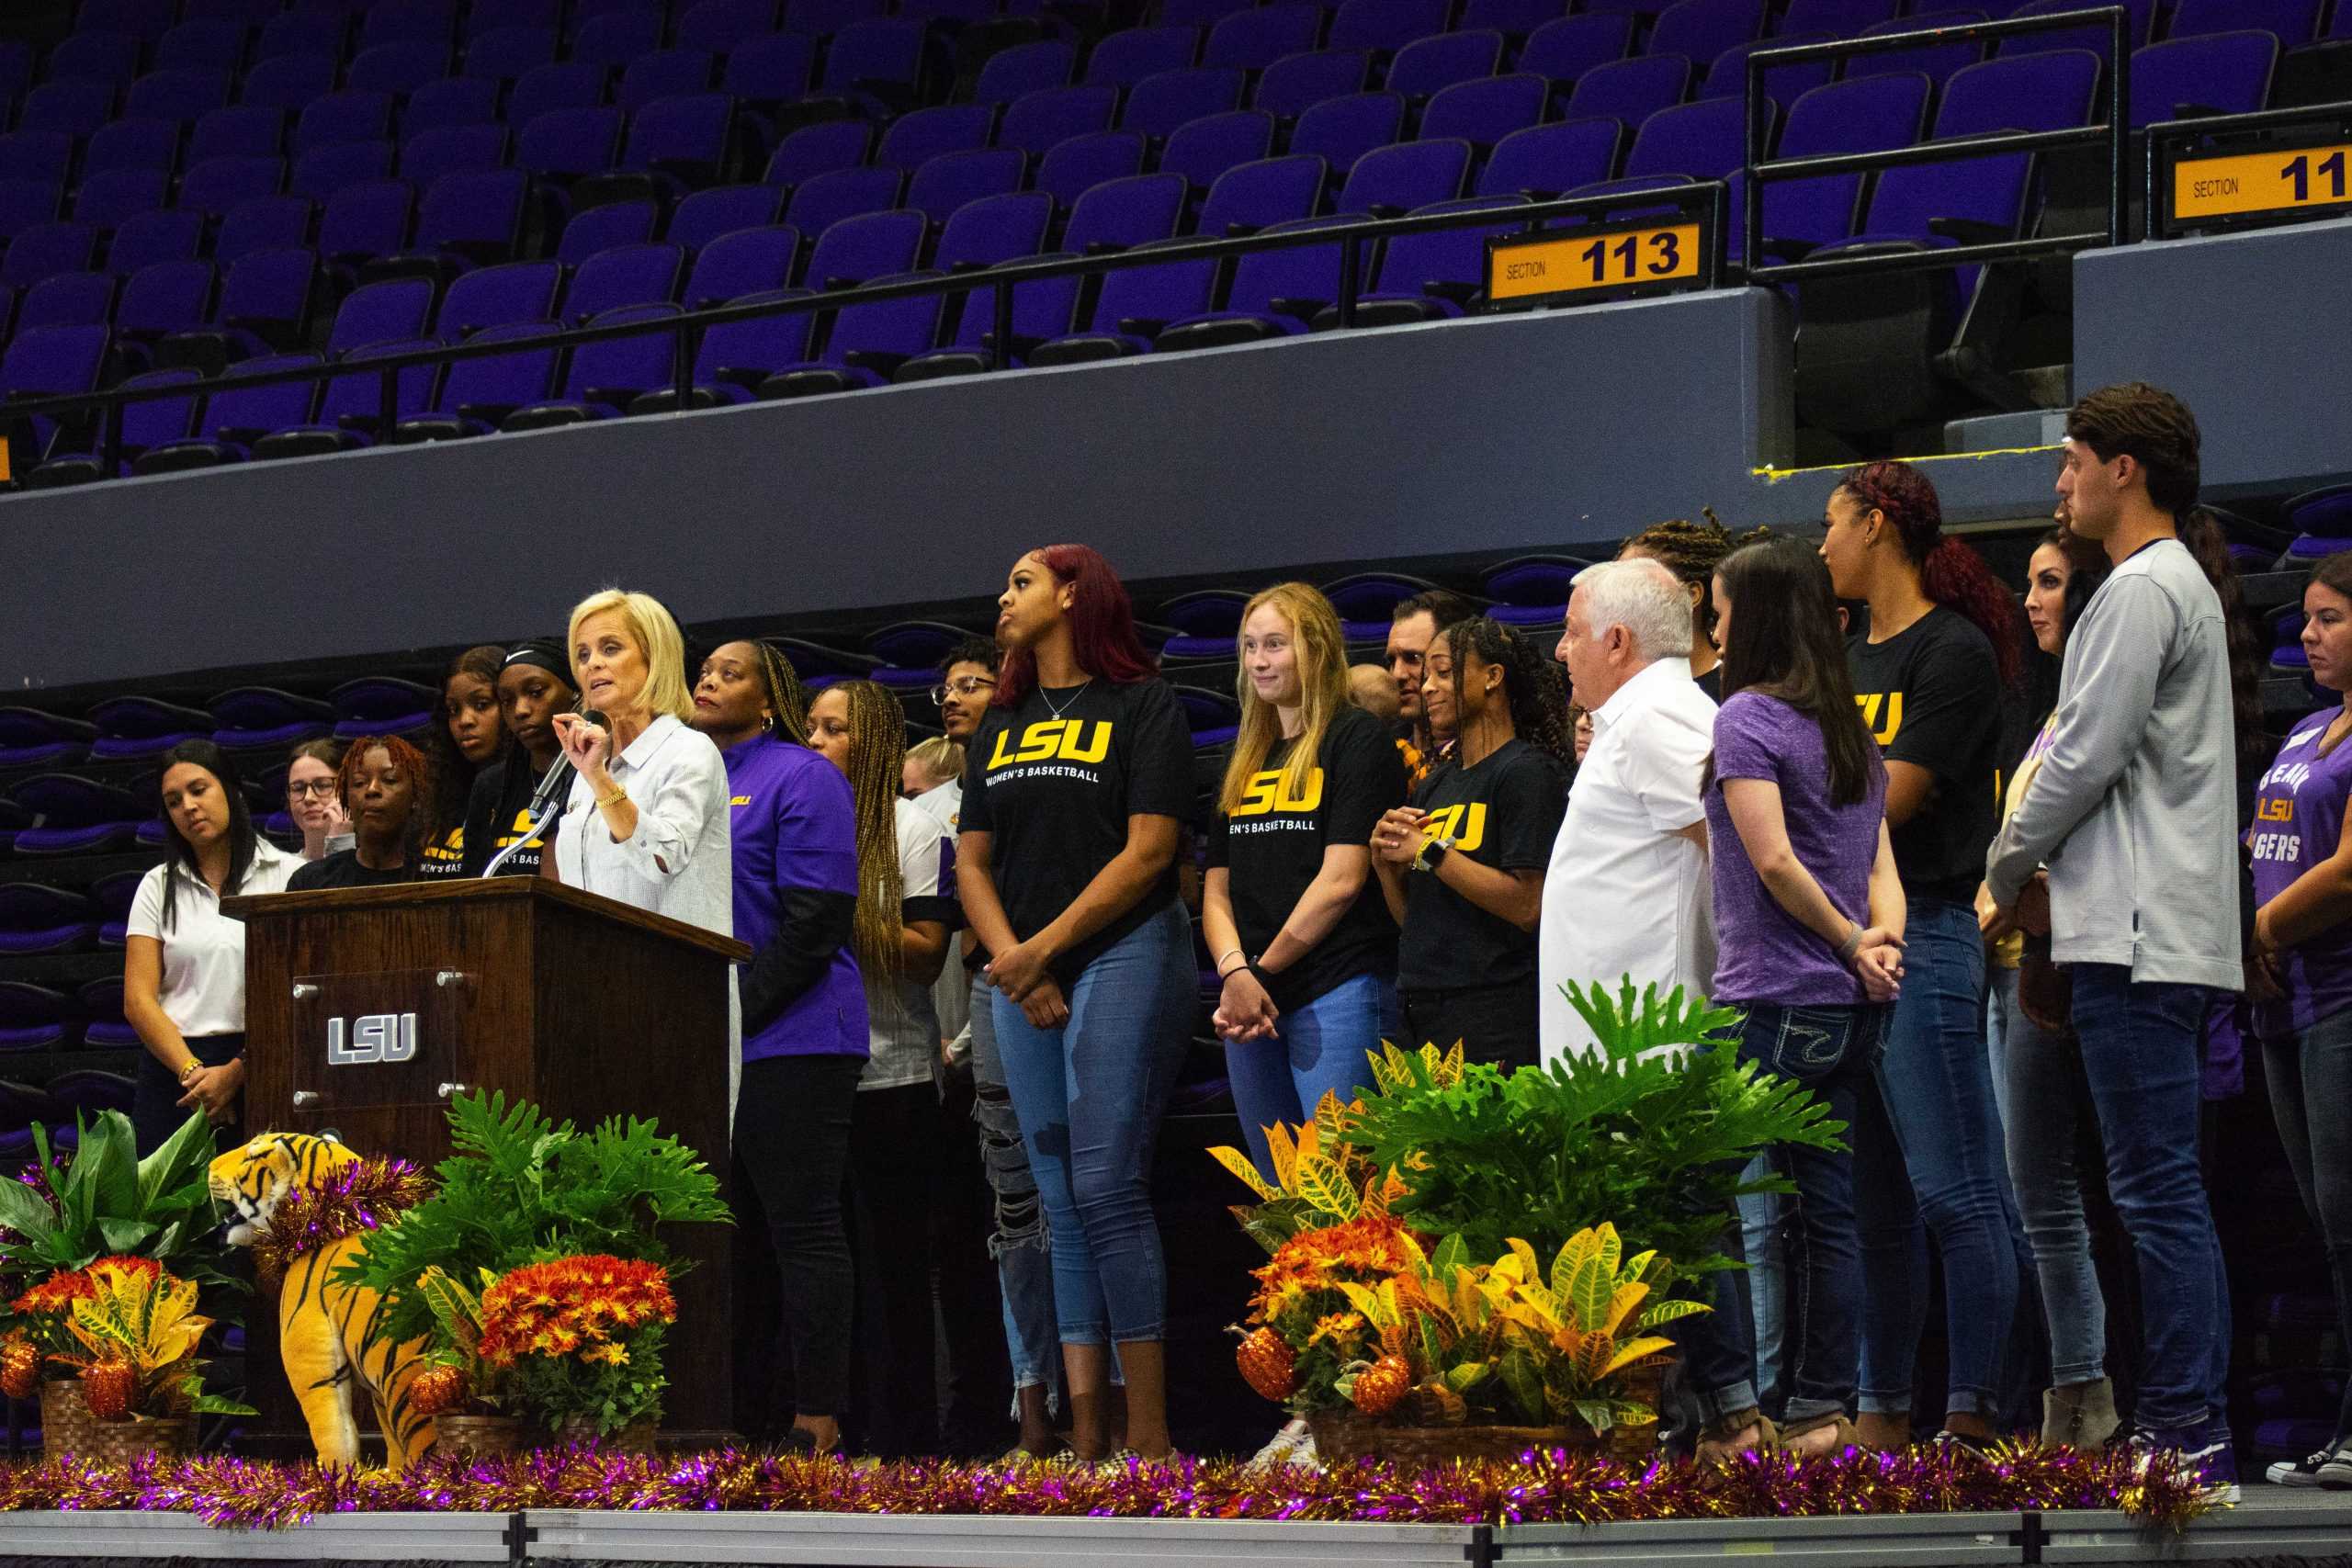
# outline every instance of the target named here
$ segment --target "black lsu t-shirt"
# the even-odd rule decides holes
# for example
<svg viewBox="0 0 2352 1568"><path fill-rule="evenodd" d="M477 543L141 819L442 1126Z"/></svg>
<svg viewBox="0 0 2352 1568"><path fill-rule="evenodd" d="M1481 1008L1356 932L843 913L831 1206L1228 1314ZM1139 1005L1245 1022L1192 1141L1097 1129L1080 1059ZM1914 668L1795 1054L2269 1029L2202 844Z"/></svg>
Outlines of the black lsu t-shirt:
<svg viewBox="0 0 2352 1568"><path fill-rule="evenodd" d="M518 753L485 768L474 781L465 818L463 875L479 878L491 862L529 825L529 804L545 773L534 776L526 760ZM553 843L561 816L561 801L559 797L540 831L499 867L501 875L537 875L544 852ZM560 758L550 766L563 766Z"/></svg>
<svg viewBox="0 0 2352 1568"><path fill-rule="evenodd" d="M1566 810L1566 780L1552 757L1514 737L1467 770L1455 759L1440 765L1415 794L1412 804L1430 815L1424 829L1426 838L1452 837L1451 853L1507 872L1545 869ZM1483 987L1532 980L1536 969L1537 936L1478 908L1430 873L1406 872L1406 912L1399 953L1399 984L1408 990Z"/></svg>
<svg viewBox="0 0 2352 1568"><path fill-rule="evenodd" d="M1909 820L1890 831L1898 874L1907 893L1966 904L1972 902L1984 874L1985 854L1996 827L1996 773L1998 765L2003 705L1996 656L1984 633L1961 613L1939 604L1897 635L1873 646L1864 636L1849 639L1849 660L1860 710L1888 761L1906 762L1928 771L1935 779L1929 795Z"/></svg>
<svg viewBox="0 0 2352 1568"><path fill-rule="evenodd" d="M1126 843L1128 818L1147 814L1183 819L1193 803L1190 731L1177 698L1162 681L1148 679L1123 686L1098 680L1076 688L1034 691L1017 709L990 708L969 744L959 830L989 833L992 877L1015 936L1025 942L1060 915ZM1095 957L1164 909L1177 893L1173 862L1157 883L1114 920L1054 963L1053 974L1065 987Z"/></svg>
<svg viewBox="0 0 2352 1568"><path fill-rule="evenodd" d="M288 891L350 888L400 884L420 879L418 869L411 864L387 870L366 867L359 863L355 850L342 850L299 867L288 880Z"/></svg>
<svg viewBox="0 0 2352 1568"><path fill-rule="evenodd" d="M1402 804L1408 792L1403 758L1381 724L1360 709L1342 707L1332 717L1304 787L1294 794L1283 789L1283 767L1294 743L1281 741L1249 782L1243 801L1231 815L1217 814L1207 840L1207 865L1227 869L1231 901L1240 941L1249 954L1263 953L1322 867L1326 850L1335 844L1368 849L1372 829L1388 809ZM1397 933L1376 878L1368 870L1360 894L1325 938L1287 969L1260 976L1278 1008L1296 1009L1363 973L1394 976Z"/></svg>

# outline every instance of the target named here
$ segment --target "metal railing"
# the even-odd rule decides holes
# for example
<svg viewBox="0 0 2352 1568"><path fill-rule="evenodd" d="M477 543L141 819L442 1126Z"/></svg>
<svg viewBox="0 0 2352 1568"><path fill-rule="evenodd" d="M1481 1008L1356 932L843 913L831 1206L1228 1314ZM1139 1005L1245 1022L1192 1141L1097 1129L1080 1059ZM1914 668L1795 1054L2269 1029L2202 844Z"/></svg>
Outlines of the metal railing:
<svg viewBox="0 0 2352 1568"><path fill-rule="evenodd" d="M1213 261L1283 249L1333 245L1340 249L1338 298L1332 302L1340 327L1353 327L1364 288L1368 246L1396 237L1453 229L1525 227L1529 231L1625 209L1669 207L1696 216L1711 236L1693 288L1712 288L1720 279L1726 186L1719 181L1578 197L1561 197L1476 210L1363 220L1284 232L1193 240L831 290L755 303L730 303L656 320L569 328L537 336L454 344L268 371L0 402L0 423L44 418L69 423L96 414L101 424L94 441L57 456L97 454L101 478L115 478L120 467L122 408L131 404L368 375L380 378L378 439L389 437L398 421L398 379L404 371L494 356L555 353L591 344L668 333L673 340L672 393L680 408L689 407L700 333L721 325L929 296L993 294L993 368L1006 364L1014 340L1014 291L1024 285L1071 277L1083 279L1128 267Z"/></svg>
<svg viewBox="0 0 2352 1568"><path fill-rule="evenodd" d="M1776 283L1804 278L1962 266L2060 254L2097 244L2128 243L2129 14L2118 5L2055 14L1759 51L1747 56L1746 171L1741 216L1745 276L1754 283ZM1764 73L1776 66L1833 61L1951 44L2079 28L2093 22L2107 26L2109 36L2105 124L2047 131L2005 131L1864 152L1775 159L1765 157L1776 106L1764 91ZM2106 232L1959 243L1949 246L1777 263L1762 260L1770 242L1763 233L1764 186L1769 182L1845 174L1864 174L1894 167L2102 143L2109 148L2109 220Z"/></svg>

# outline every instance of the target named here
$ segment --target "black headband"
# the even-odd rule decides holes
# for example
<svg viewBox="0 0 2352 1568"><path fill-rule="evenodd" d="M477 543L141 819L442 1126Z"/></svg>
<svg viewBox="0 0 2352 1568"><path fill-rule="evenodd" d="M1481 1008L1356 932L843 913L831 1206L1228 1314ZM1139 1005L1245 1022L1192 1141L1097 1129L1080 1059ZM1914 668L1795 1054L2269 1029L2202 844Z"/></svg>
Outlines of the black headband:
<svg viewBox="0 0 2352 1568"><path fill-rule="evenodd" d="M570 686L574 683L571 670L560 646L551 639L534 639L518 645L507 653L501 670L523 664L542 668Z"/></svg>

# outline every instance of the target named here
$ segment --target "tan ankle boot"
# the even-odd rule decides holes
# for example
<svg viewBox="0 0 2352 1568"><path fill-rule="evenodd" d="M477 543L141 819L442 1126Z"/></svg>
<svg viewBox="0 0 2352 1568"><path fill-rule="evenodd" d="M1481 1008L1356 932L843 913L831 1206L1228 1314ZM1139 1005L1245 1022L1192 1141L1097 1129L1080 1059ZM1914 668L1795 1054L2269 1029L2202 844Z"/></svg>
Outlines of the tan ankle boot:
<svg viewBox="0 0 2352 1568"><path fill-rule="evenodd" d="M2041 1439L2044 1446L2066 1446L2087 1453L2104 1448L2120 1427L2109 1379L2102 1378L2092 1382L2052 1388L2044 1393L2045 1417Z"/></svg>

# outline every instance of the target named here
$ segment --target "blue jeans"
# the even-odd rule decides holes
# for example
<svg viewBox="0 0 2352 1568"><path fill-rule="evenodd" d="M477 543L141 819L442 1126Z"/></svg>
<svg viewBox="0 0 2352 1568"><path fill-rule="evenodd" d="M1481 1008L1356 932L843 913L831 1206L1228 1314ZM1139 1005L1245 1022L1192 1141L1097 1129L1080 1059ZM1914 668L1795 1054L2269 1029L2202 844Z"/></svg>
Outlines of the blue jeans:
<svg viewBox="0 0 2352 1568"><path fill-rule="evenodd" d="M1045 1386L1049 1408L1057 1404L1061 1376L1048 1237L1036 1187L1006 1082L994 1024L993 988L975 975L969 1020L975 1092L973 1118L978 1132L984 1173L993 1196L993 1225L989 1246L999 1272L1003 1323L1014 1390Z"/></svg>
<svg viewBox="0 0 2352 1568"><path fill-rule="evenodd" d="M2221 1254L2198 1161L2200 1090L2199 1031L2208 998L2205 987L2186 984L2132 981L2125 965L2078 963L2071 967L2074 1021L2106 1152L2110 1193L2132 1241L2140 1280L2144 1323L2135 1427L2168 1436L2225 1420L2229 1301L2222 1276Z"/></svg>
<svg viewBox="0 0 2352 1568"><path fill-rule="evenodd" d="M1067 988L1069 1018L1059 1028L1038 1029L1001 992L991 998L1000 1055L1049 1231L1055 1305L1060 1340L1065 1346L1158 1341L1163 1337L1167 1274L1148 1189L1159 1119L1189 1041L1198 995L1188 920L1174 902L1096 957Z"/></svg>
<svg viewBox="0 0 2352 1568"><path fill-rule="evenodd" d="M1344 1103L1371 1083L1369 1057L1385 1041L1398 1038L1400 1017L1395 985L1380 976L1366 973L1341 983L1305 1004L1279 1014L1274 1038L1226 1043L1228 1079L1252 1161L1269 1181L1275 1179L1265 1129L1276 1122L1296 1128L1311 1118L1326 1092L1335 1092Z"/></svg>
<svg viewBox="0 0 2352 1568"><path fill-rule="evenodd" d="M1788 1292L1786 1418L1791 1424L1847 1410L1855 1392L1861 1288L1854 1210L1854 1174L1851 1155L1800 1145L1777 1145L1765 1152L1775 1171L1794 1182L1796 1192L1783 1196L1789 1217L1786 1233ZM1737 1050L1765 1071L1805 1084L1826 1104L1829 1117L1849 1122L1881 1047L1887 1009L1870 1006L1795 1007L1758 1002L1747 1007ZM1682 1345L1691 1388L1707 1421L1757 1404L1755 1347L1745 1287L1736 1272L1727 1270L1710 1276L1704 1289L1713 1311L1682 1319L1672 1331Z"/></svg>
<svg viewBox="0 0 2352 1568"><path fill-rule="evenodd" d="M2000 1409L2008 1338L2016 1318L2020 1275L2019 1244L2007 1217L2002 1130L1995 1100L1981 1003L1984 963L1983 941L1973 908L1946 899L1912 899L1905 930L1905 977L1871 1092L1861 1095L1852 1136L1864 1292L1860 1408L1876 1414L1911 1409L1913 1371L1928 1303L1927 1232L1932 1230L1943 1261L1951 1363L1945 1411L1995 1416Z"/></svg>
<svg viewBox="0 0 2352 1568"><path fill-rule="evenodd" d="M2263 1042L2268 1090L2279 1134L2307 1210L2322 1236L2345 1343L2352 1345L2352 1011L2339 1011L2318 1021L2298 1038ZM2348 1380L2336 1424L2336 1443L2352 1442L2352 1380Z"/></svg>
<svg viewBox="0 0 2352 1568"><path fill-rule="evenodd" d="M1781 1415L1787 1280L1785 1229L1789 1201L1786 1194L1772 1192L1743 1193L1737 1201L1745 1260L1747 1266L1747 1295L1755 1352L1755 1384L1759 1406L1777 1420ZM1743 1179L1759 1179L1772 1173L1770 1156L1759 1153L1742 1172Z"/></svg>
<svg viewBox="0 0 2352 1568"><path fill-rule="evenodd" d="M2060 1387L2098 1381L2106 1376L2106 1308L2095 1267L2076 1163L2080 1053L2074 1041L2046 1032L2025 1015L2018 1004L2018 970L1996 967L1988 1004L1988 1035L1996 1094L2005 1132L2007 1163L2025 1235L2036 1270L2051 1347L2052 1382Z"/></svg>

